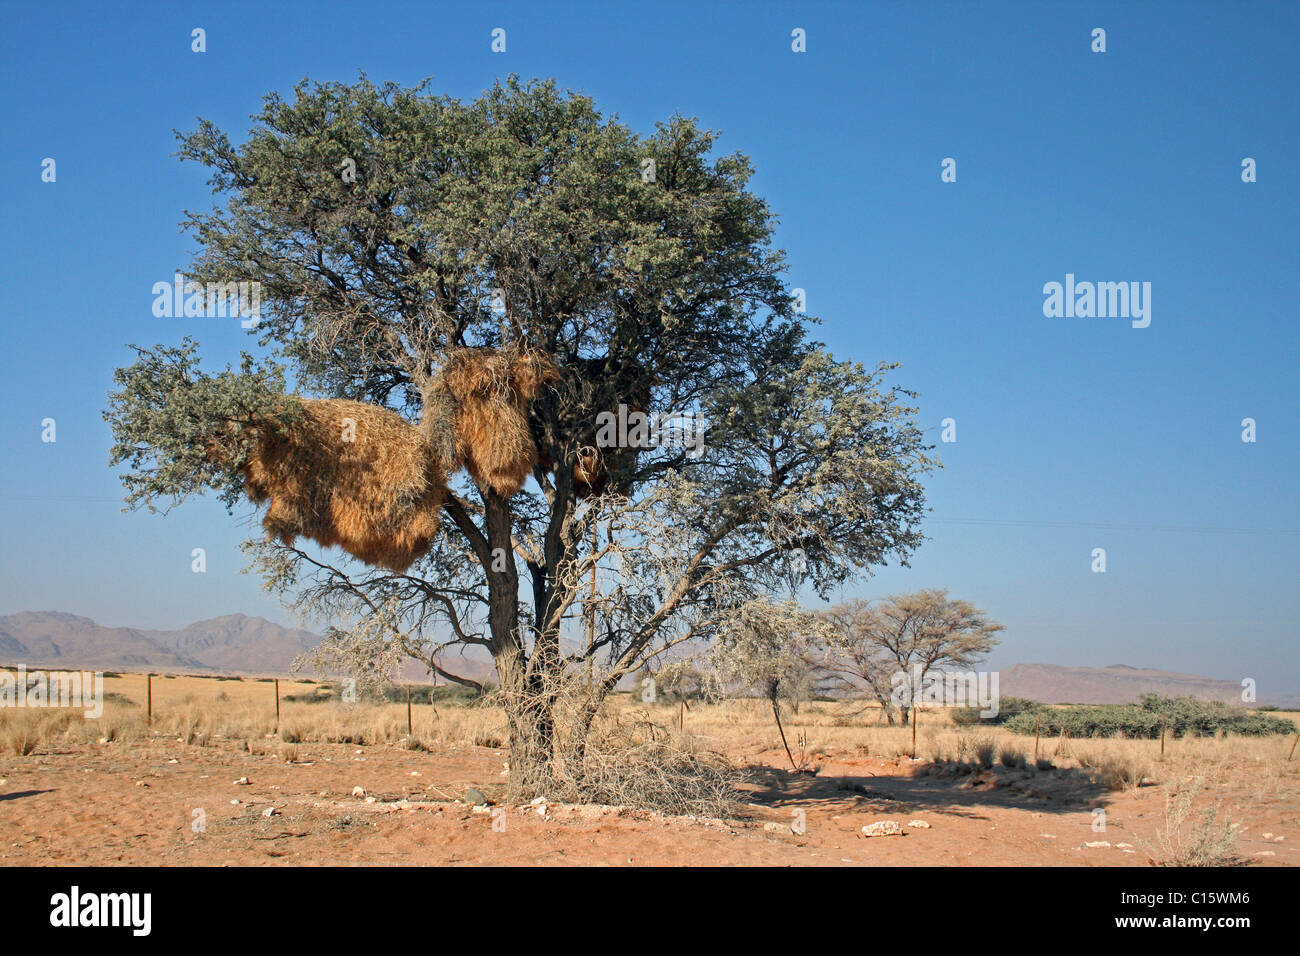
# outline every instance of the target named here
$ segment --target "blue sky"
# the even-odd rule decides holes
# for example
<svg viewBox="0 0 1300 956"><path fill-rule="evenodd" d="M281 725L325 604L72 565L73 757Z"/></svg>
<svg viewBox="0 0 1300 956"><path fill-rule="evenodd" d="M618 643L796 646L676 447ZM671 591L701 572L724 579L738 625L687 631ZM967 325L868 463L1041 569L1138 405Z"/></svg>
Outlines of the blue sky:
<svg viewBox="0 0 1300 956"><path fill-rule="evenodd" d="M101 416L114 367L130 361L125 346L198 337L209 360L222 364L252 343L235 321L153 318L151 286L185 265L194 248L177 227L184 210L211 206L203 169L176 161L173 132L206 117L241 141L262 95L300 80L433 80L436 90L471 99L500 76L553 77L642 132L678 111L722 132L720 148L750 154L758 170L752 186L782 217L777 238L827 342L841 358L901 361L895 381L919 391L920 420L938 442L943 418L956 420L957 442L938 444L945 467L929 481L929 538L908 569L886 568L846 597L941 585L985 608L1008 627L992 663L1134 664L1259 681L1261 695L1300 691L1300 525L1296 363L1300 282L1298 4L730 4L696 2L643 4L259 4L5 5L0 170L4 217L0 274L3 468L0 472L0 613L61 608L114 625L169 627L234 611L288 619L243 566L237 543L258 530L250 505L230 519L216 501L191 502L165 517L120 513L121 488L107 465L110 437ZM1042 287L1070 273L1081 280L1151 282L1152 324L1142 330L1119 318L1045 318ZM207 574L190 572L193 547L207 549ZM207 53L190 52L192 28L207 30ZM1241 182L1242 158L1257 160L1258 182ZM940 161L957 160L957 182L940 182ZM490 52L492 28L506 29L506 53ZM1092 549L1106 548L1107 573L1092 573ZM1244 417L1257 420L1257 442L1240 441ZM791 52L793 28L806 29L807 53ZM1107 52L1090 51L1093 28L1106 29ZM43 158L57 160L57 182L41 182ZM56 419L57 442L41 442L41 421Z"/></svg>

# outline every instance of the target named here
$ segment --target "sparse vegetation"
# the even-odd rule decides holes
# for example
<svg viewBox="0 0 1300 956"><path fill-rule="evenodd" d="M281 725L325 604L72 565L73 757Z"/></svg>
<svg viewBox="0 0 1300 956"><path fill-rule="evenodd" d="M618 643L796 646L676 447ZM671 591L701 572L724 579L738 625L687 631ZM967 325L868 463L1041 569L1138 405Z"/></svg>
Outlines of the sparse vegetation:
<svg viewBox="0 0 1300 956"><path fill-rule="evenodd" d="M1170 867L1239 866L1243 862L1236 849L1241 826L1230 819L1220 804L1211 804L1196 812L1195 805L1204 788L1204 779L1196 778L1186 784L1174 788L1167 794L1164 824L1157 832L1155 843L1141 840L1140 844L1155 865Z"/></svg>

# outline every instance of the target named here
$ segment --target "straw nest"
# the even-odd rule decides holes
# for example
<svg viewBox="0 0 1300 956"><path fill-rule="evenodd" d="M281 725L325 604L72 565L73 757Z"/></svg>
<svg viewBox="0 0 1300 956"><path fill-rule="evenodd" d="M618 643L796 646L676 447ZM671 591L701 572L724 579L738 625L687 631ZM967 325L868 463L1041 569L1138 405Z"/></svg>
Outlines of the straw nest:
<svg viewBox="0 0 1300 956"><path fill-rule="evenodd" d="M455 463L440 455L423 430L392 411L367 403L337 399L300 399L303 415L285 427L260 426L242 468L247 496L257 504L270 502L262 527L287 545L302 536L327 547L336 545L366 563L402 572L426 552L440 526L439 513L447 493L446 476Z"/></svg>
<svg viewBox="0 0 1300 956"><path fill-rule="evenodd" d="M457 348L450 351L424 397L425 407L422 423L429 442L463 466L478 483L507 498L519 491L538 460L538 451L529 423L529 406L545 385L558 381L560 372L552 361L540 353L523 349Z"/></svg>
<svg viewBox="0 0 1300 956"><path fill-rule="evenodd" d="M427 551L440 526L439 513L448 495L447 476L462 465L483 486L507 497L519 491L539 458L529 422L529 405L545 385L558 380L560 372L548 357L524 349L453 348L424 394L422 419L418 427L391 410L355 400L286 398L279 410L295 414L270 416L251 426L231 426L208 442L208 458L228 462L243 478L245 494L256 504L269 504L262 523L267 533L289 546L298 538L309 538L324 547L338 546L367 564L404 572Z"/></svg>

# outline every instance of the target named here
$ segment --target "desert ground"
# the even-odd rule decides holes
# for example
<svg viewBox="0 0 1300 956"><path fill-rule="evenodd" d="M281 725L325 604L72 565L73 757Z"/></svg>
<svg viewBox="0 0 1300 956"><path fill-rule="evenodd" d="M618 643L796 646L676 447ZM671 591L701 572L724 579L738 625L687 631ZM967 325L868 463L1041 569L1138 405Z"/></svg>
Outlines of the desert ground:
<svg viewBox="0 0 1300 956"><path fill-rule="evenodd" d="M996 728L956 726L941 709L921 713L913 759L911 729L882 726L879 711L845 703L812 701L785 715L785 728L798 770L792 768L764 700L648 704L628 695L612 701L603 730L645 734L715 756L744 771L738 800L723 815L669 813L626 805L512 804L504 801L507 761L504 717L492 706L447 702L414 704L393 703L304 702L320 685L280 680L281 716L276 726L274 683L254 679L154 676L152 726L145 717L145 676L109 675L104 716L85 720L80 711L0 709L0 865L781 865L1045 865L1124 866L1205 862L1271 866L1300 864L1300 755L1287 759L1295 737L1168 739L1162 757L1158 740L1044 740L1037 741ZM901 834L866 836L873 823ZM470 805L472 787L489 805Z"/></svg>

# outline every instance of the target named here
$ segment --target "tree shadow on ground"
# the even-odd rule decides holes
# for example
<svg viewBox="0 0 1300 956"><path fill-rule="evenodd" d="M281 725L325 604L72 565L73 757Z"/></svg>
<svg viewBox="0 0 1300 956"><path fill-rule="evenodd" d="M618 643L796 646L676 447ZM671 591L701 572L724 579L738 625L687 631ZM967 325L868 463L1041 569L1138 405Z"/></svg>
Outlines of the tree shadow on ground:
<svg viewBox="0 0 1300 956"><path fill-rule="evenodd" d="M46 793L55 792L51 789L44 789L40 790L32 790L18 791L7 793L0 793L0 802L20 799Z"/></svg>
<svg viewBox="0 0 1300 956"><path fill-rule="evenodd" d="M1115 793L1078 768L1056 768L1032 774L1019 773L1001 768L979 769L956 776L919 774L912 768L900 766L891 773L887 767L872 775L798 772L768 765L750 766L746 796L754 803L777 807L800 807L836 812L862 811L907 813L922 812L982 819L981 808L1014 808L1049 814L1074 813L1108 803Z"/></svg>

